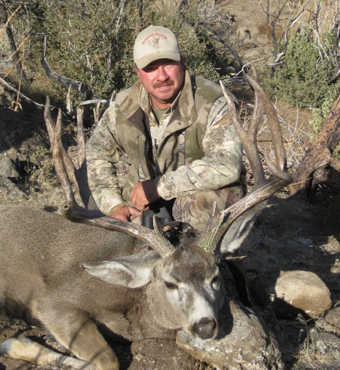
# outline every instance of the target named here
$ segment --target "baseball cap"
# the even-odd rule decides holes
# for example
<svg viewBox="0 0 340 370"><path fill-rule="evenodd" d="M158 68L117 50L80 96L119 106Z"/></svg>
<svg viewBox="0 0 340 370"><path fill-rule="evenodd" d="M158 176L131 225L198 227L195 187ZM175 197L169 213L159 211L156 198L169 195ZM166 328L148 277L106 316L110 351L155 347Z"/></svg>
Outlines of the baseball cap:
<svg viewBox="0 0 340 370"><path fill-rule="evenodd" d="M152 62L159 59L169 59L180 62L181 58L181 51L178 42L174 33L165 27L157 26L149 26L138 34L135 41L133 53L134 55L134 61L138 68L141 69L145 67Z"/></svg>

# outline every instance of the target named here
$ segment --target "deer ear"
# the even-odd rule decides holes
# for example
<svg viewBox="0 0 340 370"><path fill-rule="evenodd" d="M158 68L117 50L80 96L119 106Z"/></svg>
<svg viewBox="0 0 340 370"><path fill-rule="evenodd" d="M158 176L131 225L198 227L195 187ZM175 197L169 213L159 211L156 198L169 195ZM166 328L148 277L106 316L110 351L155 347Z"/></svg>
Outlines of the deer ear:
<svg viewBox="0 0 340 370"><path fill-rule="evenodd" d="M109 261L95 262L86 262L82 263L82 267L90 274L110 284L119 285L129 288L140 288L148 284L150 281L152 271L155 264L161 258L154 252L148 252L150 253L136 254L117 258Z"/></svg>

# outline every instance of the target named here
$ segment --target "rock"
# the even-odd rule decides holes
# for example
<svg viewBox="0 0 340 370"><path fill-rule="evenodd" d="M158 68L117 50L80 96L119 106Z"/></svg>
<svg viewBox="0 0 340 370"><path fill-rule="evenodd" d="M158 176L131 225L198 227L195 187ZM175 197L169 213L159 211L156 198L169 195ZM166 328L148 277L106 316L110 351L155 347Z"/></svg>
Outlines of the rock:
<svg viewBox="0 0 340 370"><path fill-rule="evenodd" d="M340 330L340 307L336 307L332 309L325 315L324 319L330 324Z"/></svg>
<svg viewBox="0 0 340 370"><path fill-rule="evenodd" d="M319 316L331 307L331 302L330 293L327 287L321 279L314 273L306 271L288 271L281 273L275 287L276 297L291 305L296 308L301 310L306 313L309 317L314 318Z"/></svg>
<svg viewBox="0 0 340 370"><path fill-rule="evenodd" d="M294 270L296 271L275 271L259 276L252 281L250 285L250 289L256 303L263 306L271 303L277 316L290 318L295 316L299 313L315 318L321 315L331 307L331 302L330 293L327 287L321 279L314 272Z"/></svg>
<svg viewBox="0 0 340 370"><path fill-rule="evenodd" d="M3 177L18 179L20 176L13 161L12 160L9 156L4 156L0 157L0 175L5 176Z"/></svg>
<svg viewBox="0 0 340 370"><path fill-rule="evenodd" d="M311 341L314 345L314 349L318 351L319 353L324 354L327 352L338 351L339 354L340 342L340 338L335 335L331 333L325 332L320 332L316 329L314 328L309 331Z"/></svg>
<svg viewBox="0 0 340 370"><path fill-rule="evenodd" d="M24 193L10 180L7 177L0 175L0 202L6 203L9 197L12 199L14 198L19 201L22 200L27 200L27 197L25 193Z"/></svg>
<svg viewBox="0 0 340 370"><path fill-rule="evenodd" d="M219 322L220 325L218 338L214 339L202 340L184 331L179 332L176 339L177 344L180 348L189 353L195 358L219 369L247 369L251 370L262 369L283 369L284 367L279 349L275 339L270 331L263 321L250 310L231 300L229 304L221 310Z"/></svg>

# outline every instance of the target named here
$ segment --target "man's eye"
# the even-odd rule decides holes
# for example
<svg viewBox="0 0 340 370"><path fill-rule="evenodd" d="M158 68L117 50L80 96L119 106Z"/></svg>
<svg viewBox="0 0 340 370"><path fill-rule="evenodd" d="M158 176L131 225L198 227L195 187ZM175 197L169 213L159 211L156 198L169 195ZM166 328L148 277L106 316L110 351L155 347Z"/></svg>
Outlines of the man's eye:
<svg viewBox="0 0 340 370"><path fill-rule="evenodd" d="M166 287L169 289L178 289L178 286L176 284L169 282L166 281L164 282Z"/></svg>
<svg viewBox="0 0 340 370"><path fill-rule="evenodd" d="M147 73L149 73L155 70L156 68L151 66L149 67L147 67L143 68L143 71Z"/></svg>

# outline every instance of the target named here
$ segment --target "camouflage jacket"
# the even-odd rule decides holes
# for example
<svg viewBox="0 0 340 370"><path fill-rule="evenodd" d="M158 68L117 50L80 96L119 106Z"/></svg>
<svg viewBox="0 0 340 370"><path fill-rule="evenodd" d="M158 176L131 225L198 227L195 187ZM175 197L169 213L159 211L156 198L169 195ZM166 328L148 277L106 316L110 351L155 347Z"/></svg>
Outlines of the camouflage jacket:
<svg viewBox="0 0 340 370"><path fill-rule="evenodd" d="M135 183L155 177L158 192L162 198L167 200L196 191L215 190L237 182L240 178L242 167L242 146L234 130L223 94L218 85L201 77L190 76L186 71L184 87L172 105L162 116L159 125L150 106L148 94L138 80L130 89L118 93L116 99L105 112L87 144L86 153L90 187L101 210L109 215L116 206L130 203L129 195ZM125 153L129 159L128 174L125 183L121 188L117 175L117 165Z"/></svg>

